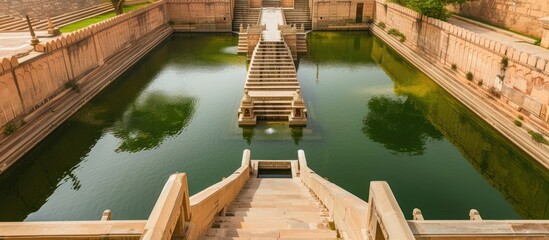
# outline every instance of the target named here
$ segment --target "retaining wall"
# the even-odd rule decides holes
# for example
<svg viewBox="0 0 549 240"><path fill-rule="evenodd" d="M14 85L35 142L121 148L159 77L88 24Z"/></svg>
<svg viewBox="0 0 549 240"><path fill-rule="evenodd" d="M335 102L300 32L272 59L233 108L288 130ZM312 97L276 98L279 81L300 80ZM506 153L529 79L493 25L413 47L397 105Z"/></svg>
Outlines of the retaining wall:
<svg viewBox="0 0 549 240"><path fill-rule="evenodd" d="M543 36L543 23L538 19L540 18L549 16L549 4L547 1L535 0L476 0L474 1L466 2L456 8L458 13L468 16L474 16L474 17L498 26L504 27L527 35L531 35L540 38Z"/></svg>
<svg viewBox="0 0 549 240"><path fill-rule="evenodd" d="M313 30L329 30L338 29L350 30L367 29L369 25L367 24L368 20L373 18L375 1L373 0L362 0L340 1L312 0L312 13L311 17ZM362 21L358 23L356 22L357 8L358 4L363 4Z"/></svg>
<svg viewBox="0 0 549 240"><path fill-rule="evenodd" d="M0 69L0 131L10 122L19 125L23 119L28 120L29 116L43 105L63 93L70 91L67 87L68 83L85 84L89 81L101 82L106 79L86 79L85 83L80 81L86 75L99 67L122 51L137 45L144 37L151 38L150 34L162 27L167 28L167 18L165 14L166 2L161 1L138 10L112 18L108 20L91 26L55 40L35 46L37 50L45 53L21 63L15 58L3 59ZM138 52L142 49L133 49L132 52ZM153 36L157 38L161 36Z"/></svg>
<svg viewBox="0 0 549 240"><path fill-rule="evenodd" d="M386 23L385 31L395 29L407 36L404 44L433 62L450 68L454 63L458 72L464 76L468 71L473 74L475 82L487 90L500 93L504 102L546 126L549 121L548 107L549 101L549 59L527 53L493 40L488 39L467 30L439 20L427 17L402 6L381 0L376 0L376 21ZM506 56L509 60L507 71L501 71L500 61ZM498 75L504 76L503 81Z"/></svg>
<svg viewBox="0 0 549 240"><path fill-rule="evenodd" d="M182 32L232 32L232 25L234 0L167 0L167 11L170 21L175 31Z"/></svg>

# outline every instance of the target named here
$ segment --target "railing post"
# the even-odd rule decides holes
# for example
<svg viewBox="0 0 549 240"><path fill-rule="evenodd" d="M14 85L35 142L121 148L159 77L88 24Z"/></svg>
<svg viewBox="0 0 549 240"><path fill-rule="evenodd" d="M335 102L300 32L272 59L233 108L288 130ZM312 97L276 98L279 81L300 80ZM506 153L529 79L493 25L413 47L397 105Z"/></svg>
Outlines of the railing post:
<svg viewBox="0 0 549 240"><path fill-rule="evenodd" d="M186 231L185 222L191 219L189 196L187 178L185 173L171 175L164 187L146 223L142 237L141 237L142 240L171 239L173 235L183 237Z"/></svg>
<svg viewBox="0 0 549 240"><path fill-rule="evenodd" d="M403 214L389 186L386 182L378 181L374 181L370 183L369 202L368 200L369 209L366 221L369 239L388 239L411 240L415 239L415 238L405 219Z"/></svg>
<svg viewBox="0 0 549 240"><path fill-rule="evenodd" d="M242 162L241 163L241 167L246 166L248 166L249 170L249 173L252 174L253 172L253 167L251 161L251 153L249 149L245 149L243 152Z"/></svg>

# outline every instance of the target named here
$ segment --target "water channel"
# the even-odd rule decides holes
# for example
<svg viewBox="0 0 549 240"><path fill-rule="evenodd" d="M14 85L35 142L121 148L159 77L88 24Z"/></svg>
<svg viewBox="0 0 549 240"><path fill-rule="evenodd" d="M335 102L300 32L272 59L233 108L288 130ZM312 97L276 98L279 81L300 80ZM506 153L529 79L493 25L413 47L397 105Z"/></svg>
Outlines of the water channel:
<svg viewBox="0 0 549 240"><path fill-rule="evenodd" d="M549 173L379 40L365 32L315 32L308 35L309 53L298 61L298 76L309 114L309 121L306 128L301 129L275 123L263 123L254 128L241 129L237 125L236 113L243 90L247 63L245 57L236 55L237 36L227 34L206 35L200 34L175 35L160 45L123 76L85 106L0 178L0 221L77 220L98 220L103 210L112 209L114 219L146 219L169 175L176 172L188 172L190 192L196 193L230 174L239 166L243 149L251 148L253 159L297 159L297 149L304 149L310 166L318 173L367 201L369 182L375 180L388 181L405 215L410 218L413 207L421 208L426 219L467 219L470 208L477 208L484 219L549 219Z"/></svg>

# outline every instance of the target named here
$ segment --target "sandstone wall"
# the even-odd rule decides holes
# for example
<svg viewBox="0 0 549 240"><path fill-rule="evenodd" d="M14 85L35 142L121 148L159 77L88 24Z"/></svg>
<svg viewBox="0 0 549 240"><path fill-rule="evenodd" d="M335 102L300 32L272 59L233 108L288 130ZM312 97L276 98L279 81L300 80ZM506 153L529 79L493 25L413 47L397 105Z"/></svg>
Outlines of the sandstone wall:
<svg viewBox="0 0 549 240"><path fill-rule="evenodd" d="M21 63L15 58L3 59L0 69L0 130L10 122L32 112L46 102L52 99L68 88L64 85L71 81L78 82L80 78L99 66L122 50L130 47L139 40L162 26L166 27L167 19L165 13L166 4L164 0L143 8L108 20L55 40L37 46L37 50L44 51L44 54Z"/></svg>
<svg viewBox="0 0 549 240"><path fill-rule="evenodd" d="M374 0L354 0L348 1L326 0L313 0L312 3L313 4L311 17L313 30L344 29L364 29L368 27L367 23L368 19L372 19L374 16L374 8L375 4ZM359 3L363 4L362 22L356 24L357 6Z"/></svg>
<svg viewBox="0 0 549 240"><path fill-rule="evenodd" d="M68 1L64 0L15 0L11 1L3 0L0 3L0 9L2 9L0 15L7 15L15 17L24 17L26 13L33 18L43 19L47 16L55 16L100 4L104 1L100 0L72 0Z"/></svg>
<svg viewBox="0 0 549 240"><path fill-rule="evenodd" d="M549 122L548 108L549 104L549 60L520 51L497 41L486 39L481 36L443 21L426 17L404 7L391 3L387 3L383 0L376 0L376 21L386 23L385 31L396 28L406 36L405 44L433 62L450 68L452 64L456 64L458 73L464 75L468 72L473 73L475 81L488 91L496 91L502 93L502 100L510 106L543 122ZM502 74L500 62L506 56L509 60L509 66L502 81L498 76Z"/></svg>
<svg viewBox="0 0 549 240"><path fill-rule="evenodd" d="M181 32L228 32L232 31L232 23L234 0L168 0L167 11L170 20L173 25L174 30Z"/></svg>
<svg viewBox="0 0 549 240"><path fill-rule="evenodd" d="M508 28L515 31L540 38L542 37L543 33L542 23L539 18L549 16L549 2L544 0L477 0L475 1L467 2L456 8L460 14L473 16L496 25Z"/></svg>

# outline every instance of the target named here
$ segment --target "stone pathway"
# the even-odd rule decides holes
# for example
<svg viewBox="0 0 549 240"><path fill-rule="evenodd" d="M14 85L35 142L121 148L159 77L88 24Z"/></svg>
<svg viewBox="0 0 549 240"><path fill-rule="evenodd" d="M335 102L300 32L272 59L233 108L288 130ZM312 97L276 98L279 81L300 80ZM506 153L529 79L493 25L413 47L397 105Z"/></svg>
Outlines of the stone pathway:
<svg viewBox="0 0 549 240"><path fill-rule="evenodd" d="M263 39L266 41L277 41L281 40L280 30L278 30L278 26L284 24L284 22L281 8L263 8L261 18L261 24L266 26L266 30L263 31Z"/></svg>
<svg viewBox="0 0 549 240"><path fill-rule="evenodd" d="M530 54L536 56L544 58L549 60L549 49L542 48L542 47L531 44L524 41L524 37L513 37L511 33L509 35L494 31L492 29L484 27L453 17L449 18L448 22L457 26L465 29L480 35L488 39L495 40L519 50Z"/></svg>
<svg viewBox="0 0 549 240"><path fill-rule="evenodd" d="M0 33L0 59L5 58L11 58L12 56L16 56L19 58L27 58L27 56L32 56L37 55L40 53L32 52L33 48L30 44L31 37L29 32L11 32L7 33ZM40 31L36 32L38 39L42 42L47 42L60 36L51 37L47 36L47 32Z"/></svg>

